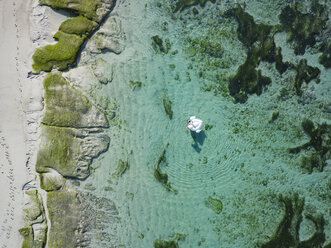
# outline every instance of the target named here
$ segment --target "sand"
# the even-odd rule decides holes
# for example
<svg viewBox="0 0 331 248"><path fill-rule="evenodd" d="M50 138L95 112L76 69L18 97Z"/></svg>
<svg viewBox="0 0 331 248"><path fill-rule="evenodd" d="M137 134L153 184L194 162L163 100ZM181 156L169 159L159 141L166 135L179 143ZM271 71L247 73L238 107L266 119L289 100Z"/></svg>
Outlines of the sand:
<svg viewBox="0 0 331 248"><path fill-rule="evenodd" d="M36 137L38 128L38 113L41 109L40 87L33 84L28 77L29 69L31 66L30 58L33 51L33 43L31 37L30 18L32 7L32 1L18 0L5 0L0 2L1 17L0 22L1 35L0 44L1 57L0 60L0 73L1 77L0 88L0 173L0 223L1 227L0 238L1 248L10 247L19 247L22 241L22 239L18 231L23 225L22 208L24 201L23 189L25 184L31 180L30 186L34 184L34 169L32 165L35 155L35 147L37 147L38 138Z"/></svg>

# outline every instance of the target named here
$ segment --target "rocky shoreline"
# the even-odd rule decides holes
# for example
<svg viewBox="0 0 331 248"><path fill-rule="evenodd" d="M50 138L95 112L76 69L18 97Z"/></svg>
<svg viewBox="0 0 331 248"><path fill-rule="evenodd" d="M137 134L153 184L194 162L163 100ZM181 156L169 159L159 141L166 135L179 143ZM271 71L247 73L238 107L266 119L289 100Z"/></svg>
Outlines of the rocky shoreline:
<svg viewBox="0 0 331 248"><path fill-rule="evenodd" d="M94 159L107 150L109 145L109 138L106 131L109 127L108 121L113 118L113 114L102 108L76 87L64 75L70 75L71 70L75 68L77 58L82 46L91 35L96 31L115 5L115 1L111 0L95 1L77 1L77 4L73 4L69 1L46 1L40 0L39 4L48 6L56 10L64 10L76 16L66 19L60 26L58 31L54 36L58 43L52 45L48 45L37 48L32 56L34 73L31 77L37 80L43 79L44 99L43 103L44 107L40 129L40 142L35 165L37 176L39 180L40 189L30 185L26 185L24 192L26 203L23 210L24 214L24 226L19 230L24 238L22 247L84 247L88 246L89 240L86 234L88 223L88 218L76 188L79 184L79 180L83 180L90 175L90 165ZM92 64L88 62L84 67L95 67L96 79L100 70L112 70L100 60ZM106 48L113 47L117 54L121 49L111 44L104 44ZM107 83L111 77L94 80L101 83ZM41 77L39 75L42 71L51 72ZM103 38L101 34L98 41ZM97 46L102 50L102 45ZM80 83L78 78L75 83ZM63 75L60 71L66 71Z"/></svg>

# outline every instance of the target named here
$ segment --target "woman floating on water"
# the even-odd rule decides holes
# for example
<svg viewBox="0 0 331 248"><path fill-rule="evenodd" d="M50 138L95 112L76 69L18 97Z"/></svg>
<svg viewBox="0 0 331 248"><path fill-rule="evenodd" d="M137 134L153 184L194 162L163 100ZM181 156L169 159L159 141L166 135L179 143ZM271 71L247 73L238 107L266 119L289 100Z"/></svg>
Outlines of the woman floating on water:
<svg viewBox="0 0 331 248"><path fill-rule="evenodd" d="M187 121L188 125L186 128L187 129L189 129L194 132L199 133L201 132L202 125L203 121L199 119L194 116L191 116L189 120Z"/></svg>

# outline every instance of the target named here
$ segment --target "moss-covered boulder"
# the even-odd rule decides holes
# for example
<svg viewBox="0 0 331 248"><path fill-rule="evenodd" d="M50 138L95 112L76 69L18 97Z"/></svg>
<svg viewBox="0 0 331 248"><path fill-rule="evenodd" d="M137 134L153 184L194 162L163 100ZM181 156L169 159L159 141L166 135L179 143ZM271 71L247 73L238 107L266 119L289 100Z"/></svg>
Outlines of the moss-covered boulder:
<svg viewBox="0 0 331 248"><path fill-rule="evenodd" d="M47 244L49 248L66 248L79 247L81 242L87 241L83 239L82 231L83 232L82 224L83 210L82 208L76 192L67 190L66 188L61 190L48 192L47 195L47 207L51 224L50 227Z"/></svg>
<svg viewBox="0 0 331 248"><path fill-rule="evenodd" d="M102 19L112 8L114 6L115 0L39 0L39 3L43 5L47 5L55 9L65 9L73 12L83 16L91 20L98 22L100 22Z"/></svg>
<svg viewBox="0 0 331 248"><path fill-rule="evenodd" d="M60 73L51 73L45 77L44 86L45 112L43 116L42 122L48 125L66 127L108 127L108 122L103 112L98 109L79 91L73 87L62 77Z"/></svg>
<svg viewBox="0 0 331 248"><path fill-rule="evenodd" d="M98 23L90 20L87 18L82 16L78 16L73 18L68 19L61 24L58 30L68 34L73 34L81 36L88 35L98 26Z"/></svg>
<svg viewBox="0 0 331 248"><path fill-rule="evenodd" d="M49 169L49 172L41 173L39 174L40 182L40 186L42 190L49 191L58 190L64 185L65 181L65 179L58 173L55 170Z"/></svg>
<svg viewBox="0 0 331 248"><path fill-rule="evenodd" d="M73 64L76 60L77 52L78 52L86 37L82 37L74 34L69 34L59 31L53 36L58 42L53 45L48 45L36 49L34 55L32 56L33 62L32 68L37 72L44 71L50 71L53 69L63 70L67 68L69 64Z"/></svg>
<svg viewBox="0 0 331 248"><path fill-rule="evenodd" d="M298 55L304 54L307 46L311 46L315 45L316 41L316 37L325 26L328 15L327 6L322 5L318 3L318 0L312 0L311 3L311 7L309 13L301 13L295 4L292 6L286 6L282 11L279 17L282 27L287 33L287 40L293 44L295 54Z"/></svg>
<svg viewBox="0 0 331 248"><path fill-rule="evenodd" d="M83 179L90 175L89 167L93 159L108 149L109 141L109 137L100 130L78 129L47 126L41 126L41 141L37 156L36 171L40 173L48 172L48 168L52 168L65 177Z"/></svg>

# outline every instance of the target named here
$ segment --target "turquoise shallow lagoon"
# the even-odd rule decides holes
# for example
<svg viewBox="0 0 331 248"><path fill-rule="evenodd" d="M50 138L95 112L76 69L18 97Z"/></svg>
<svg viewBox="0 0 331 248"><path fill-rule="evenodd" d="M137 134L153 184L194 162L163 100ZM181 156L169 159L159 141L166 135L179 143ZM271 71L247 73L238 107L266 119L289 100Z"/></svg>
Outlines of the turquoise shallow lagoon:
<svg viewBox="0 0 331 248"><path fill-rule="evenodd" d="M207 2L204 7L195 5L174 13L171 8L174 2L136 1L118 1L111 15L119 19L123 30L125 48L121 54L106 52L95 55L109 62L114 68L114 77L112 82L94 89L88 94L109 97L116 117L112 120L109 134L111 139L109 150L93 162L91 176L82 183L83 192L88 196L86 202L92 206L95 221L90 227L91 247L152 247L155 239L171 240L180 234L186 237L178 240L178 247L261 247L273 237L283 222L289 208L282 200L281 194L299 209L296 225L294 247L317 234L324 233L324 245L331 241L331 195L330 158L328 153L315 164L322 163L323 167L308 169L303 164L317 149L311 146L291 154L288 149L304 144L311 139L302 127L302 123L306 118L316 124L330 123L330 86L331 72L317 61L321 54L316 48L308 46L304 55L295 55L292 44L286 41L285 31L275 33L275 45L282 48L283 60L297 65L301 59L307 59L308 65L319 68L319 82L312 80L302 85L303 93L297 96L293 83L296 75L293 67L281 74L275 69L275 64L263 61L257 66L260 71L271 79L271 83L264 87L261 94L249 94L246 103L236 103L228 90L229 80L246 59L247 49L238 38L238 23L235 18L225 14L226 10L237 7L235 3L227 1ZM273 25L279 24L278 16L288 3L284 1L239 1L249 15L258 23ZM186 120L193 114L204 121L204 131L195 135L186 129ZM155 168L166 175L173 191L169 190L154 177ZM109 199L117 208L108 208L106 204L95 205L95 199ZM323 216L324 222L322 232L316 223L308 216ZM172 119L167 115L163 102L165 98L171 101ZM120 173L115 173L120 160L128 162L128 167ZM304 201L302 210L296 203L296 195ZM162 40L162 46L152 40L156 36ZM311 3L307 1L301 4L308 7ZM215 203L223 205L215 210ZM330 149L330 139L326 143Z"/></svg>

